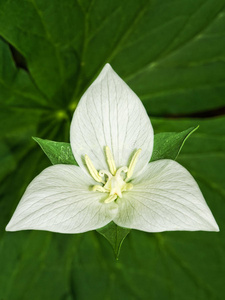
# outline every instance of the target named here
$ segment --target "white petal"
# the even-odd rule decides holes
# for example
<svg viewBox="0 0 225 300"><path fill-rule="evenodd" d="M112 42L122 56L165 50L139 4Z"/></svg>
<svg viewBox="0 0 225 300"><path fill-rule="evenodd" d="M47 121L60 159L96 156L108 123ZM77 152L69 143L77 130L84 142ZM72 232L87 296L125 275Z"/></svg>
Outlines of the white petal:
<svg viewBox="0 0 225 300"><path fill-rule="evenodd" d="M132 191L125 193L122 199L117 200L119 207L119 211L117 216L113 221L120 226L137 229L149 232L156 232L178 230L183 230L194 231L198 230L213 231L219 231L218 226L210 210L207 205L195 180L187 170L179 164L171 160L161 160L149 164L145 171L136 179L131 183L135 186Z"/></svg>
<svg viewBox="0 0 225 300"><path fill-rule="evenodd" d="M83 157L86 153L91 159L98 170L108 168L104 151L105 146L109 146L113 154L116 163L116 167L127 166L130 159L135 150L141 148L142 151L134 171L137 173L149 162L152 152L153 146L153 130L149 118L143 105L137 96L127 85L114 71L108 63L94 82L87 90L82 97L74 114L71 126L70 136L72 149L77 162L82 168L86 169L83 163Z"/></svg>
<svg viewBox="0 0 225 300"><path fill-rule="evenodd" d="M46 169L31 182L21 200L12 218L6 228L7 231L13 231L31 229L45 230L64 233L77 233L84 232L102 227L109 223L113 218L117 212L118 206L114 203L107 205L103 203L106 195L102 193L90 191L90 186L96 183L77 166L63 165L55 165Z"/></svg>

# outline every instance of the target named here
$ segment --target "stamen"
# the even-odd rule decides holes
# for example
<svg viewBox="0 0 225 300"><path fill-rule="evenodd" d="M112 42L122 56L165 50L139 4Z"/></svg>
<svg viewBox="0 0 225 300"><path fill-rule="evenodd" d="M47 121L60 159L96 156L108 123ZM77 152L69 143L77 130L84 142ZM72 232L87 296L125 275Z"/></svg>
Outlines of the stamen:
<svg viewBox="0 0 225 300"><path fill-rule="evenodd" d="M108 197L104 202L104 203L108 203L112 202L117 199L117 195L112 195Z"/></svg>
<svg viewBox="0 0 225 300"><path fill-rule="evenodd" d="M109 147L107 145L105 148L106 155L106 159L109 167L109 169L113 176L114 174L115 176L116 170L116 168L114 159Z"/></svg>
<svg viewBox="0 0 225 300"><path fill-rule="evenodd" d="M92 191L106 192L108 192L105 188L99 185L95 185L92 187Z"/></svg>
<svg viewBox="0 0 225 300"><path fill-rule="evenodd" d="M134 169L137 162L138 156L139 156L141 151L143 150L139 149L134 153L134 154L129 165L129 168L128 168L126 181L130 179L133 174Z"/></svg>
<svg viewBox="0 0 225 300"><path fill-rule="evenodd" d="M95 168L91 160L88 156L89 155L85 155L85 161L88 169L91 175L94 179L95 180L98 182L102 183L103 181L101 177Z"/></svg>

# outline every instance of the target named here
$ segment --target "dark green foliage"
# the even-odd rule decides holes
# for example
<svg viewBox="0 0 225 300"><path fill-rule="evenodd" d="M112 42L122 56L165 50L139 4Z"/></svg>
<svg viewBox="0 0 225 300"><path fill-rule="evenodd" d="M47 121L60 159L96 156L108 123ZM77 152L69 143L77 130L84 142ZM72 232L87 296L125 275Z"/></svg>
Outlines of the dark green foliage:
<svg viewBox="0 0 225 300"><path fill-rule="evenodd" d="M0 0L0 103L0 153L1 157L0 180L0 300L49 300L123 299L186 300L223 300L225 292L225 242L224 230L225 192L224 184L225 172L225 74L224 70L225 48L225 0L169 0L113 1L97 0L93 1L81 0L28 0L12 1ZM95 78L106 62L110 63L117 73L126 81L142 100L151 118L155 133L170 132L178 133L191 127L200 125L199 130L188 139L177 160L195 176L220 228L220 233L196 232L170 232L151 234L133 230L124 241L119 261L115 261L109 242L95 231L79 235L66 235L36 231L8 233L4 229L29 182L50 163L37 145L31 140L31 136L62 142L69 142L69 131L71 116L81 95ZM9 44L24 58L23 70L13 59ZM214 117L197 119L198 116L210 116Z"/></svg>

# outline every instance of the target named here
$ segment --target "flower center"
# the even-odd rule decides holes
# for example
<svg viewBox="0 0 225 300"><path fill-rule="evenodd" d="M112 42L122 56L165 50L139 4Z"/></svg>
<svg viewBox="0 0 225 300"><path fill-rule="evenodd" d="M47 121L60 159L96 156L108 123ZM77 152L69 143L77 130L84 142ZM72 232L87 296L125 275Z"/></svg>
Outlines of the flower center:
<svg viewBox="0 0 225 300"><path fill-rule="evenodd" d="M130 162L129 167L125 166L121 167L117 170L115 163L112 153L108 146L105 147L106 160L110 171L104 170L97 171L88 155L85 155L85 160L87 167L88 171L95 181L99 182L100 184L92 186L93 191L108 193L108 197L103 202L108 203L115 201L118 197L122 199L122 194L124 191L128 191L132 189L133 185L127 182L132 177L135 166L137 162L138 157L142 149L138 149L134 154Z"/></svg>

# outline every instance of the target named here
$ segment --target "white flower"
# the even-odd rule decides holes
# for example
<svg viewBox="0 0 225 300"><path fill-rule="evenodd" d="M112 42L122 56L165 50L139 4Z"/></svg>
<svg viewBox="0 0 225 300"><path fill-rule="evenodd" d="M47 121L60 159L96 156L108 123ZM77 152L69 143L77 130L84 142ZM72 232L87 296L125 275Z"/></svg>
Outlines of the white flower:
<svg viewBox="0 0 225 300"><path fill-rule="evenodd" d="M153 130L148 116L140 100L119 76L112 69L108 63L98 77L85 93L81 99L73 117L70 134L73 153L79 166L69 165L55 165L47 168L32 181L25 192L6 230L11 231L30 229L46 230L64 233L80 233L100 228L113 221L119 226L151 232L156 232L172 230L196 230L219 231L218 226L202 195L198 185L188 171L175 161L165 159L149 163L153 148Z"/></svg>

